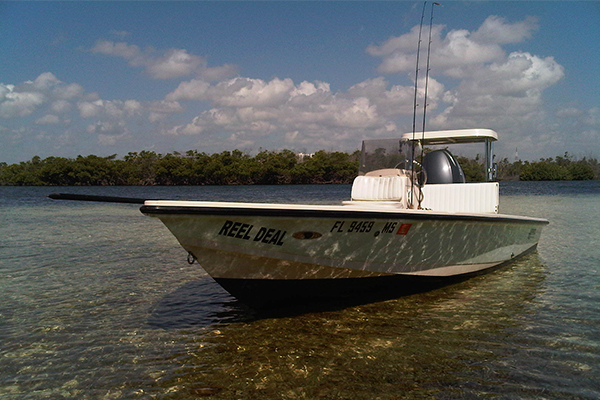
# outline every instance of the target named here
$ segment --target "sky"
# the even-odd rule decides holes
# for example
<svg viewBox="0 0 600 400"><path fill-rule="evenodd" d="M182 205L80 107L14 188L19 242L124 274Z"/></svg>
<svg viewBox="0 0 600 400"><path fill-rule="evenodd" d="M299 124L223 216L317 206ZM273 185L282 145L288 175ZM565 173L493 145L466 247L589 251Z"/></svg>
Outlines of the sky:
<svg viewBox="0 0 600 400"><path fill-rule="evenodd" d="M288 149L298 152L357 150L363 139L393 138L412 131L416 57L423 2L403 1L192 1L178 2L156 1L24 2L0 1L0 162L11 164L39 157L124 156L130 152L153 151L161 154L191 150L210 153L238 149L253 155L259 151ZM446 1L440 5L426 4L419 63L417 131L421 131L429 31L433 7L427 104L427 130L490 128L499 132L495 152L498 158L536 160L568 153L576 158L600 156L600 1Z"/></svg>

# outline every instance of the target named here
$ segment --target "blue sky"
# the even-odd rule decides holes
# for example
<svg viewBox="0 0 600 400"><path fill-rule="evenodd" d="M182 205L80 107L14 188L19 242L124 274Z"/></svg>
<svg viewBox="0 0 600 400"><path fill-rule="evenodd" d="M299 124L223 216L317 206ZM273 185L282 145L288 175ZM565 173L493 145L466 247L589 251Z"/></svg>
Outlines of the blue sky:
<svg viewBox="0 0 600 400"><path fill-rule="evenodd" d="M350 151L358 148L363 138L391 138L412 130L412 104L416 40L423 2L398 1L215 2L203 1L175 2L8 2L0 2L0 162L12 163L29 160L34 156L123 155L133 151L150 150L162 153L195 149L207 153L237 149L253 154L260 149L311 152L320 149ZM434 12L428 104L428 129L492 128L499 133L496 156L514 158L516 148L521 159L533 160L569 153L578 157L600 157L600 1L521 1L445 1ZM426 51L431 2L427 2L422 53ZM422 57L420 79L424 77L425 61Z"/></svg>

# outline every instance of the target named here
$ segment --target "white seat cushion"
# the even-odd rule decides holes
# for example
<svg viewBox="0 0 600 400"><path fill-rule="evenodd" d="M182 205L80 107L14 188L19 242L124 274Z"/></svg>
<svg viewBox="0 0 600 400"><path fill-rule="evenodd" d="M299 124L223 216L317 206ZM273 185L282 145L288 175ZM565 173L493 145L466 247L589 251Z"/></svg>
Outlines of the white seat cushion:
<svg viewBox="0 0 600 400"><path fill-rule="evenodd" d="M353 183L351 196L353 201L401 201L405 193L405 186L408 179L407 177L396 175L390 176L360 176L356 177Z"/></svg>

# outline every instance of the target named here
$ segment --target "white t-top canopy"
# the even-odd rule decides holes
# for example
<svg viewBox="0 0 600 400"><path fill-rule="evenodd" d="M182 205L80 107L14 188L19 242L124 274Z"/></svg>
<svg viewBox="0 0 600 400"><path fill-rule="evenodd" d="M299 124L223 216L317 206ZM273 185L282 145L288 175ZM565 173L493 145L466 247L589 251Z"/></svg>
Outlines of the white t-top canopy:
<svg viewBox="0 0 600 400"><path fill-rule="evenodd" d="M414 140L419 141L424 137L424 140L420 143L423 145L439 145L459 143L468 143L485 142L486 140L495 141L498 139L497 134L495 131L488 129L464 129L460 130L431 131L423 133L418 131L414 135ZM413 133L406 133L401 137L406 140L413 140Z"/></svg>

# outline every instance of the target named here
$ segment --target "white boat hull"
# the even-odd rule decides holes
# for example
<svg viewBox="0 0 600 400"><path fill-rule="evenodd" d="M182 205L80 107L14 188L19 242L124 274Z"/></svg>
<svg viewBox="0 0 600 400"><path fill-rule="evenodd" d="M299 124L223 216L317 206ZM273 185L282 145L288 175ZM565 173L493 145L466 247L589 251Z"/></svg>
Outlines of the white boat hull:
<svg viewBox="0 0 600 400"><path fill-rule="evenodd" d="M398 295L417 282L439 282L479 273L514 259L536 248L545 220L492 214L457 214L395 209L391 207L325 206L237 203L147 201L141 210L148 215L158 217L210 275L235 296L248 303L312 297L338 296L333 287L344 288L352 293L358 288L369 288L373 282L378 288L385 280L397 288ZM322 287L316 294L314 287ZM260 293L263 289L274 293Z"/></svg>

